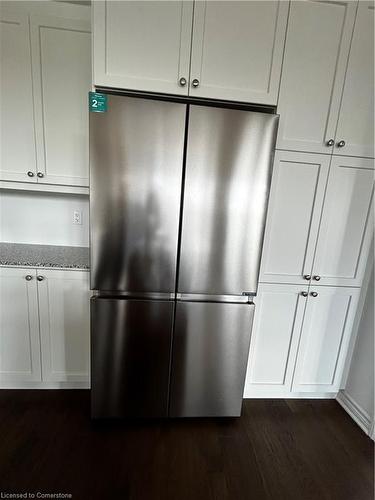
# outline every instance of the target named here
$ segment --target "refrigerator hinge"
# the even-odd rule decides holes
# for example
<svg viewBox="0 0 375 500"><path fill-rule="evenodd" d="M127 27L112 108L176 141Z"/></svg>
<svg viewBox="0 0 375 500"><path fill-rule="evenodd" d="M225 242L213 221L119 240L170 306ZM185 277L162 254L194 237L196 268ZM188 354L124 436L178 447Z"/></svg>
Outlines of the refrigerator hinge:
<svg viewBox="0 0 375 500"><path fill-rule="evenodd" d="M241 296L246 296L248 300L246 301L249 303L253 303L253 297L257 295L256 294L255 292L242 292Z"/></svg>

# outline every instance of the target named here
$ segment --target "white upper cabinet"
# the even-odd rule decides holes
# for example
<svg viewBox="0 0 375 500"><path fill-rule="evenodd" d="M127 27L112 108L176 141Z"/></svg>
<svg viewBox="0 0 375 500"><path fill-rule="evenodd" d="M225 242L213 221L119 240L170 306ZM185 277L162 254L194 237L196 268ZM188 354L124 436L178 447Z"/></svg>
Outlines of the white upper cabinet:
<svg viewBox="0 0 375 500"><path fill-rule="evenodd" d="M87 93L92 88L90 8L61 2L20 2L1 2L0 17L1 56L0 63L1 130L0 145L1 151L0 180L11 181L56 184L71 186L88 186L89 157L88 136L88 112Z"/></svg>
<svg viewBox="0 0 375 500"><path fill-rule="evenodd" d="M299 344L293 384L293 390L303 392L337 392L340 387L341 377L350 338L351 331L356 310L360 289L356 288L334 287L310 287L310 293L307 301L301 336Z"/></svg>
<svg viewBox="0 0 375 500"><path fill-rule="evenodd" d="M93 15L94 45L94 84L98 86L187 95L189 86L189 73L191 34L193 5L192 1L106 1L92 1Z"/></svg>
<svg viewBox="0 0 375 500"><path fill-rule="evenodd" d="M0 114L0 178L16 181L36 181L36 160L34 130L31 61L28 17L27 14L8 8L0 8L0 101L1 105Z"/></svg>
<svg viewBox="0 0 375 500"><path fill-rule="evenodd" d="M30 19L32 48L37 152L38 182L84 186L88 185L89 169L88 115L87 94L91 87L91 38L89 21L37 15L32 15Z"/></svg>
<svg viewBox="0 0 375 500"><path fill-rule="evenodd" d="M315 247L329 166L329 157L325 155L277 151L275 156L271 189L260 275L260 282L288 283L305 284L309 281L304 277L311 274Z"/></svg>
<svg viewBox="0 0 375 500"><path fill-rule="evenodd" d="M323 153L332 153L341 98L357 5L356 1L332 1L324 2L312 0L304 0L291 3L278 107L280 118L277 148L290 150Z"/></svg>
<svg viewBox="0 0 375 500"><path fill-rule="evenodd" d="M195 1L190 84L190 95L195 96L276 105L277 101L289 3L285 1Z"/></svg>
<svg viewBox="0 0 375 500"><path fill-rule="evenodd" d="M277 101L289 5L287 1L121 1L93 1L94 53L94 82L96 86L165 93L276 105Z"/></svg>
<svg viewBox="0 0 375 500"><path fill-rule="evenodd" d="M313 268L313 283L319 277L319 284L324 285L349 286L361 286L362 281L374 231L373 206L374 180L374 165L373 160L363 158L343 157L332 156L332 160L321 221Z"/></svg>
<svg viewBox="0 0 375 500"><path fill-rule="evenodd" d="M335 148L335 154L351 155L361 157L374 157L374 3L361 0L359 4L350 53L336 135ZM345 142L344 146L337 145Z"/></svg>
<svg viewBox="0 0 375 500"><path fill-rule="evenodd" d="M40 328L42 352L43 380L59 382L74 381L79 382L89 380L89 353L90 349L89 308L89 273L84 271L42 270L37 270L40 316Z"/></svg>
<svg viewBox="0 0 375 500"><path fill-rule="evenodd" d="M38 306L36 274L34 269L12 268L0 268L0 381L7 382L11 381L28 382L41 380L40 348Z"/></svg>
<svg viewBox="0 0 375 500"><path fill-rule="evenodd" d="M259 284L258 293L254 300L256 307L250 347L248 366L245 388L245 398L258 395L265 396L275 390L290 390L296 353L305 308L308 285L302 287L297 285Z"/></svg>

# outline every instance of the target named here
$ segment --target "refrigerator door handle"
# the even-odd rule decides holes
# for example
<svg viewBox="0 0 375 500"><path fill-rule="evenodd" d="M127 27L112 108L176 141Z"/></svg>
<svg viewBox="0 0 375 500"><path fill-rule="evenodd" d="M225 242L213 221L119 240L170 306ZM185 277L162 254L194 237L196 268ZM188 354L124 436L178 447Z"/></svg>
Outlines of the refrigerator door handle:
<svg viewBox="0 0 375 500"><path fill-rule="evenodd" d="M217 302L234 303L245 304L250 302L249 296L241 295L224 295L202 294L194 294L176 293L176 300L183 302Z"/></svg>

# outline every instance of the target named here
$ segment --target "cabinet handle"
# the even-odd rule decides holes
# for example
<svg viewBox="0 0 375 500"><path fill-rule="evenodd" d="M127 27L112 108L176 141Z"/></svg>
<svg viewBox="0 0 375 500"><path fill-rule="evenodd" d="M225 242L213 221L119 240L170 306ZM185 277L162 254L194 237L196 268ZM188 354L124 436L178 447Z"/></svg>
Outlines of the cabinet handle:
<svg viewBox="0 0 375 500"><path fill-rule="evenodd" d="M198 79L193 79L192 81L192 85L195 89L196 88L198 87L200 83Z"/></svg>
<svg viewBox="0 0 375 500"><path fill-rule="evenodd" d="M307 275L309 274L305 275L302 277L306 280L311 280L311 275Z"/></svg>
<svg viewBox="0 0 375 500"><path fill-rule="evenodd" d="M320 281L321 279L322 278L318 275L316 275L312 278L316 281Z"/></svg>
<svg viewBox="0 0 375 500"><path fill-rule="evenodd" d="M345 146L345 144L346 144L344 140L340 140L337 144L337 147L341 147L340 148Z"/></svg>
<svg viewBox="0 0 375 500"><path fill-rule="evenodd" d="M315 292L311 292L311 296L313 297L317 297L318 295L318 293L314 291Z"/></svg>
<svg viewBox="0 0 375 500"><path fill-rule="evenodd" d="M31 281L33 279L32 275L26 275L25 277L26 281Z"/></svg>
<svg viewBox="0 0 375 500"><path fill-rule="evenodd" d="M304 291L302 291L301 294L303 297L307 297L308 296L308 292Z"/></svg>
<svg viewBox="0 0 375 500"><path fill-rule="evenodd" d="M29 171L28 170L27 175L30 177L34 177L35 174L33 173L35 172Z"/></svg>
<svg viewBox="0 0 375 500"><path fill-rule="evenodd" d="M38 275L37 278L38 281L43 281L45 279L44 276L42 276Z"/></svg>
<svg viewBox="0 0 375 500"><path fill-rule="evenodd" d="M326 146L330 147L334 145L334 141L335 140L331 139L326 142Z"/></svg>
<svg viewBox="0 0 375 500"><path fill-rule="evenodd" d="M186 78L182 77L179 80L179 85L183 87L187 84L187 82Z"/></svg>
<svg viewBox="0 0 375 500"><path fill-rule="evenodd" d="M38 178L43 178L44 176L44 174L42 172L38 172L37 175Z"/></svg>

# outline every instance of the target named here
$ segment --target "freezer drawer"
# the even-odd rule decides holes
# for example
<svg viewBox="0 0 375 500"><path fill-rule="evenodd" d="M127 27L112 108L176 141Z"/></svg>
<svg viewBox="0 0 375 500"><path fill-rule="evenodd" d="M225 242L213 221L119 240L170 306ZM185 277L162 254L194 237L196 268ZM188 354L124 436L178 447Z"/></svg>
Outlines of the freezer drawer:
<svg viewBox="0 0 375 500"><path fill-rule="evenodd" d="M275 139L277 130L278 116L264 113L190 105L181 247L178 291L182 293L232 295L244 292L256 292L271 174Z"/></svg>
<svg viewBox="0 0 375 500"><path fill-rule="evenodd" d="M135 300L104 298L92 298L91 303L91 411L93 418L126 417L162 417L167 416L171 335L174 303L167 301Z"/></svg>
<svg viewBox="0 0 375 500"><path fill-rule="evenodd" d="M185 126L186 105L176 103L109 95L107 112L101 113L90 113L90 215L91 257L91 288L100 291L160 292L174 292L175 279Z"/></svg>
<svg viewBox="0 0 375 500"><path fill-rule="evenodd" d="M189 302L177 302L176 318L173 342L173 355L171 385L170 416L177 417L240 416L251 332L254 305L245 304Z"/></svg>

